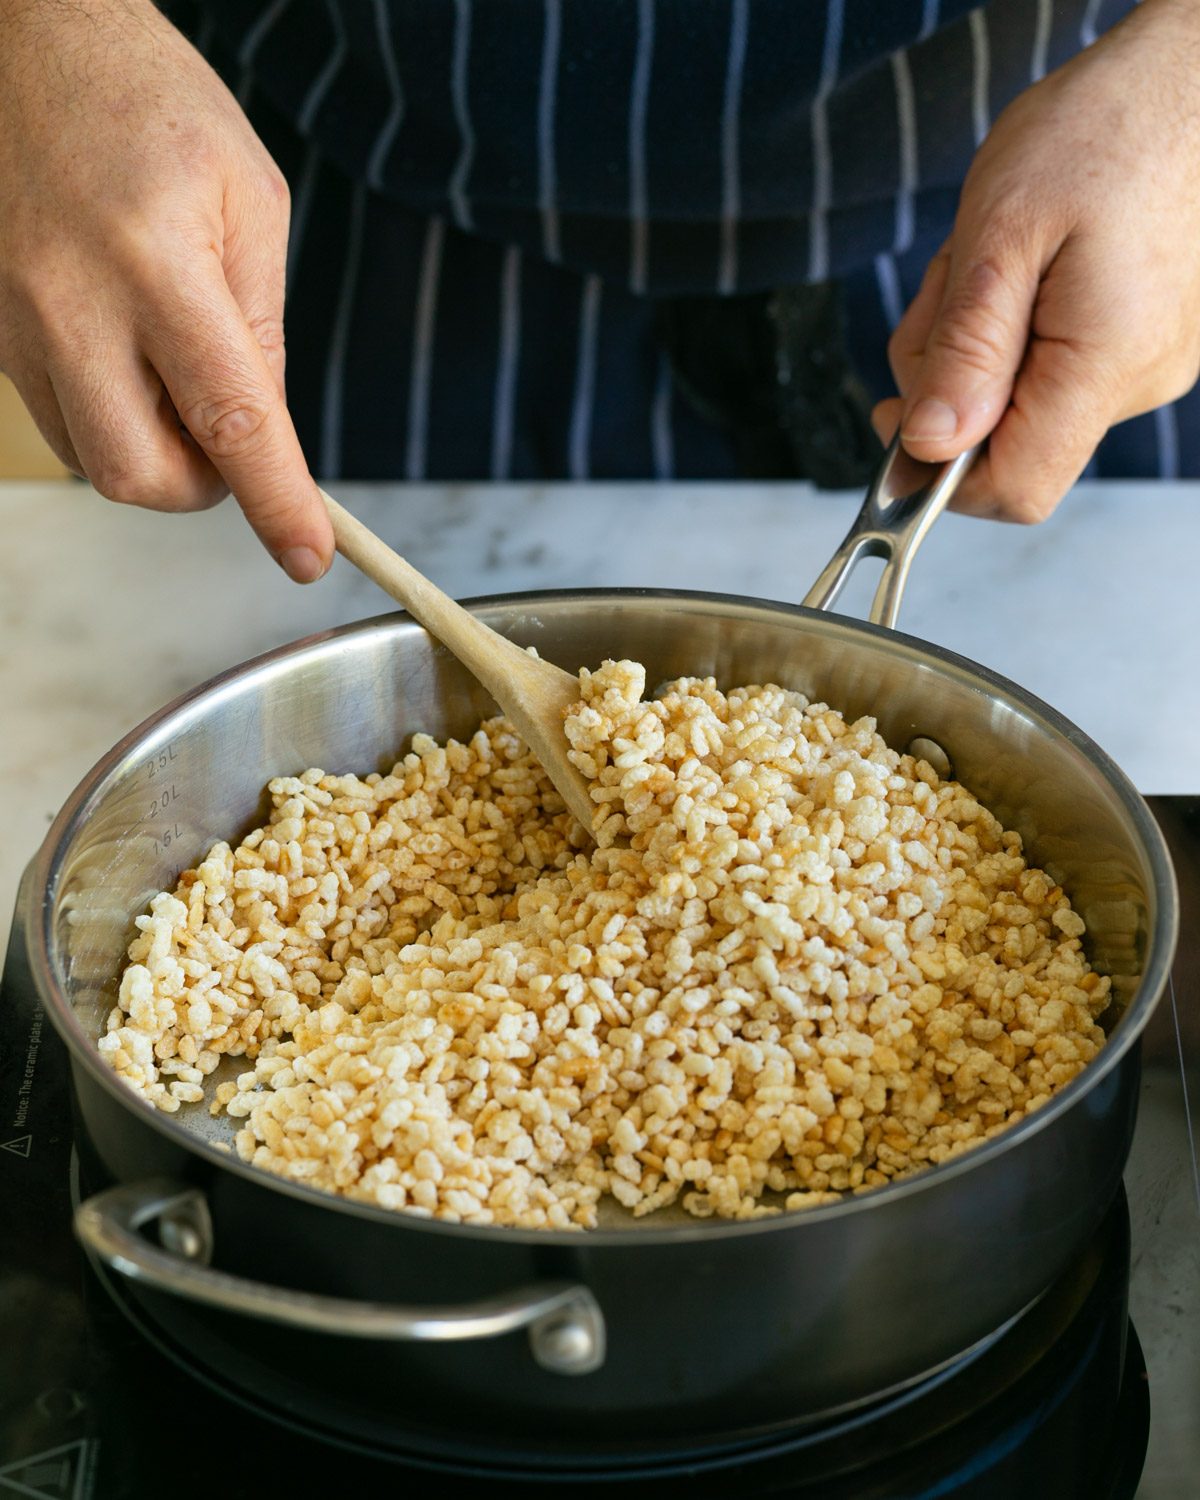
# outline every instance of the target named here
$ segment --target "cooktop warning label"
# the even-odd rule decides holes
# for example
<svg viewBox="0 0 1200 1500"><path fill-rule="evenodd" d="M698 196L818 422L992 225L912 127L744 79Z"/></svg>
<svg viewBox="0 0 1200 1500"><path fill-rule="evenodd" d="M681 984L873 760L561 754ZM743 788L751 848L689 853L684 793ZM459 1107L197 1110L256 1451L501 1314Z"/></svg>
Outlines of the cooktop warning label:
<svg viewBox="0 0 1200 1500"><path fill-rule="evenodd" d="M44 1022L42 1010L39 1005L32 1017L24 1055L24 1063L17 1086L15 1107L10 1122L13 1129L19 1131L25 1125L28 1118ZM28 1155L28 1149L18 1154Z"/></svg>

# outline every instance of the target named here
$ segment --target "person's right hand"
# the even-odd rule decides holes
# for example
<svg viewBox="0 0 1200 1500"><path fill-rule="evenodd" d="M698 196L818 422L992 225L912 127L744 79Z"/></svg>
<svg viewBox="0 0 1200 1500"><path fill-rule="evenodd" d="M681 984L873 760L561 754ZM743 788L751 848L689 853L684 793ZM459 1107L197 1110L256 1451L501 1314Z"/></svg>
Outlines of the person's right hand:
<svg viewBox="0 0 1200 1500"><path fill-rule="evenodd" d="M328 517L301 451L284 399L283 286L289 211L287 185L232 96L194 48L145 0L2 0L0 17L0 360L58 458L111 500L172 512L207 508L231 490L266 548L296 581L312 581L328 568L334 546Z"/></svg>

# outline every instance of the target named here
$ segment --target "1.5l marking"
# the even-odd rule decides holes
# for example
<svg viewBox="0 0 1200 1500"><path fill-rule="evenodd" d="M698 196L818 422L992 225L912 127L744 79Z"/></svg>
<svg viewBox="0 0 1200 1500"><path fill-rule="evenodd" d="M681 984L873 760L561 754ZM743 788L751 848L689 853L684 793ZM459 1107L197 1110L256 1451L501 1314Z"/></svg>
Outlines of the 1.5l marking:
<svg viewBox="0 0 1200 1500"><path fill-rule="evenodd" d="M169 847L173 841L182 838L183 834L176 822L170 829L160 830L154 838L154 847L156 853Z"/></svg>

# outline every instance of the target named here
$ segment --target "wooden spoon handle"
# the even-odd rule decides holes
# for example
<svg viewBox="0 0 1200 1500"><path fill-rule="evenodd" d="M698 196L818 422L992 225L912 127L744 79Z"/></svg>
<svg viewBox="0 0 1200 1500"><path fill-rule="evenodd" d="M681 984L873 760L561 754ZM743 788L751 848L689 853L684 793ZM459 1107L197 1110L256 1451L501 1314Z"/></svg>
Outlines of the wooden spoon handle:
<svg viewBox="0 0 1200 1500"><path fill-rule="evenodd" d="M519 648L478 621L330 496L322 491L332 524L338 551L407 609L413 617L444 644L490 688L485 678L497 653L507 661L511 656L526 657Z"/></svg>
<svg viewBox="0 0 1200 1500"><path fill-rule="evenodd" d="M494 698L540 761L577 820L590 832L594 810L584 778L567 758L567 745L563 729L563 712L578 699L578 681L573 675L533 657L471 615L322 490L339 551L399 603L462 662Z"/></svg>

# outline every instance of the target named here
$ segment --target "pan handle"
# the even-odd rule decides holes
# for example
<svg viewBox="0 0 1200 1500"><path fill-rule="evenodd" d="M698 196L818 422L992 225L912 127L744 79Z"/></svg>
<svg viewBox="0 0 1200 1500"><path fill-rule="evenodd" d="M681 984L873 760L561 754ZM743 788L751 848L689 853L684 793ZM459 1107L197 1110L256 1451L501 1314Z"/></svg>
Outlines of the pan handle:
<svg viewBox="0 0 1200 1500"><path fill-rule="evenodd" d="M831 610L859 559L871 555L887 560L868 617L872 623L894 628L912 559L934 521L943 511L981 450L980 444L946 464L926 463L912 458L901 446L898 431L881 461L861 509L847 535L802 602L805 607Z"/></svg>
<svg viewBox="0 0 1200 1500"><path fill-rule="evenodd" d="M319 1295L250 1280L210 1268L214 1231L203 1192L171 1179L152 1179L113 1186L80 1203L74 1215L75 1232L87 1251L116 1271L141 1285L229 1312L313 1331L361 1338L439 1342L493 1337L526 1328L534 1361L555 1374L582 1375L599 1369L605 1358L605 1322L600 1307L586 1286L561 1282L545 1282L465 1304L442 1306L400 1306ZM138 1231L156 1219L162 1249Z"/></svg>

